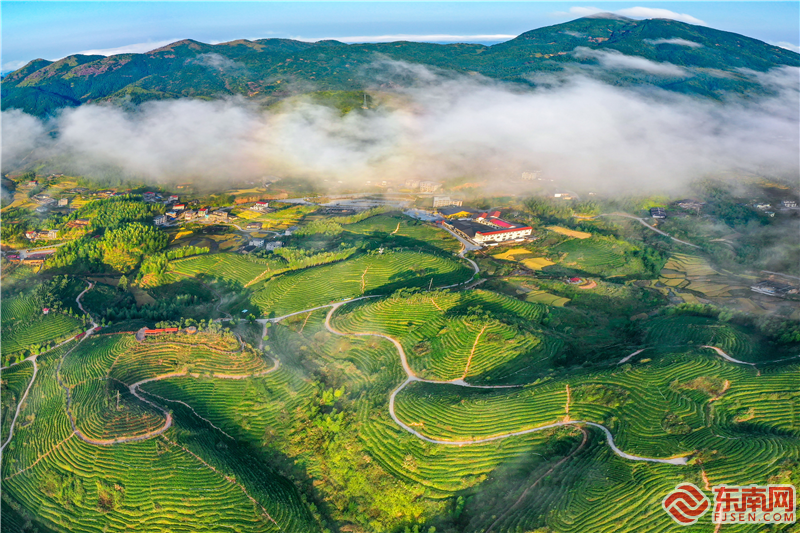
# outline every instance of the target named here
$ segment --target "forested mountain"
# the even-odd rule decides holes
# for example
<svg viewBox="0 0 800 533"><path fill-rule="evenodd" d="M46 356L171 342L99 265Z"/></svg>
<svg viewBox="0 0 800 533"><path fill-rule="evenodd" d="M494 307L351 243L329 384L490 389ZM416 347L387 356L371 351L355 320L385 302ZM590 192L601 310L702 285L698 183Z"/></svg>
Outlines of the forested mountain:
<svg viewBox="0 0 800 533"><path fill-rule="evenodd" d="M186 39L143 54L122 54L108 57L75 55L53 62L37 59L2 80L2 109L17 108L42 117L64 107L104 101L140 103L144 101L185 97L208 98L235 95L266 102L301 92L325 90L341 91L391 87L415 82L415 75L381 67L381 60L395 60L428 66L445 72L477 74L509 82L535 85L541 73L570 72L575 69L618 85L650 84L678 92L717 97L727 92L743 93L762 90L749 73L786 65L800 67L800 54L740 35L671 20L655 19L638 21L616 16L594 16L527 32L509 41L491 46L476 44L437 44L406 42L349 45L331 40L312 43L283 39L239 40L213 45Z"/></svg>

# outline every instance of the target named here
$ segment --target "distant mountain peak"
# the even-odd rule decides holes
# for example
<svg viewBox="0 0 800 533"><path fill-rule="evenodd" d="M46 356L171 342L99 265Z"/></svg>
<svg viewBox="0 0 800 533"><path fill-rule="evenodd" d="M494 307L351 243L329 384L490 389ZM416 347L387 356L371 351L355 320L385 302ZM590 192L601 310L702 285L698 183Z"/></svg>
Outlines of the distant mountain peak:
<svg viewBox="0 0 800 533"><path fill-rule="evenodd" d="M2 109L17 108L36 115L53 114L63 107L92 102L141 103L150 100L178 98L213 98L239 96L268 104L299 91L361 91L377 86L414 83L413 78L386 82L386 73L372 67L377 57L420 65L442 73L475 73L500 81L529 86L533 76L579 71L612 84L659 87L666 90L719 99L731 93L757 93L767 90L751 77L742 74L742 69L761 72L783 66L800 67L800 54L737 34L667 19L634 20L611 13L599 13L527 32L513 39L490 46L475 44L443 44L404 42L347 44L334 40L311 42L275 38L254 40L240 39L214 45L186 38L142 54L125 54L108 57L73 55L56 62L36 60L5 77L0 85ZM653 76L653 68L641 69L641 65L667 64L685 74L679 77ZM650 63L619 62L609 67L603 60L614 54L642 58ZM586 54L573 53L578 46L594 52ZM207 53L220 57L198 58Z"/></svg>
<svg viewBox="0 0 800 533"><path fill-rule="evenodd" d="M591 19L608 19L624 21L628 22L628 21L632 22L635 20L624 16L609 12L600 12L594 14L588 15L582 18Z"/></svg>

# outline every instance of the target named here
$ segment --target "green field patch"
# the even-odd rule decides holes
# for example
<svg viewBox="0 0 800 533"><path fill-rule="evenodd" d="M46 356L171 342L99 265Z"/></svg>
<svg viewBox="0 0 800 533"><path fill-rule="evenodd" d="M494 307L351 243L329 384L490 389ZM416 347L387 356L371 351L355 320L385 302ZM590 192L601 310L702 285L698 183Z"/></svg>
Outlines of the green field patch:
<svg viewBox="0 0 800 533"><path fill-rule="evenodd" d="M419 378L445 380L463 379L471 383L505 382L510 379L515 383L539 372L560 348L562 343L530 325L543 316L542 307L485 291L471 291L464 293L450 293L439 291L433 293L423 293L404 298L393 298L361 302L344 307L333 317L336 327L349 332L379 332L396 338L404 347L410 365Z"/></svg>
<svg viewBox="0 0 800 533"><path fill-rule="evenodd" d="M558 296L543 290L532 290L529 292L525 293L525 301L535 303L553 306L562 307L571 301L569 300L571 299Z"/></svg>
<svg viewBox="0 0 800 533"><path fill-rule="evenodd" d="M744 330L741 326L720 321L707 317L688 315L657 317L647 322L647 343L657 348L670 349L681 347L700 346L705 345L716 346L732 357L746 361L754 361L774 359L776 355L767 353L762 348L762 340L757 336Z"/></svg>
<svg viewBox="0 0 800 533"><path fill-rule="evenodd" d="M3 298L1 306L2 310L2 343L0 350L3 356L17 352L34 349L48 343L59 342L80 332L83 328L83 321L62 312L52 311L45 315L40 307L36 306L30 297L23 295L18 295L10 298Z"/></svg>
<svg viewBox="0 0 800 533"><path fill-rule="evenodd" d="M180 260L170 261L169 268L171 272L187 276L193 276L204 275L214 277L220 277L240 283L244 285L271 269L276 268L267 264L263 264L251 261L239 254L225 253L216 253L196 256Z"/></svg>
<svg viewBox="0 0 800 533"><path fill-rule="evenodd" d="M570 239L551 248L552 252L560 255L559 265L602 277L610 277L640 275L644 275L648 272L639 256L635 255L638 249L634 246L626 242L608 237L592 236L591 238L581 239Z"/></svg>
<svg viewBox="0 0 800 533"><path fill-rule="evenodd" d="M355 223L344 225L345 231L361 235L369 235L373 233L381 233L405 237L421 241L448 252L457 252L461 246L457 239L443 229L435 227L431 224L416 220L400 215L376 215Z"/></svg>
<svg viewBox="0 0 800 533"><path fill-rule="evenodd" d="M436 287L466 282L472 275L472 270L455 260L430 254L404 251L400 252L387 251L382 254L369 254L332 264L287 273L271 279L261 285L254 285L255 292L251 300L257 304L263 314L272 314L276 316L349 298L365 295L390 293L402 287Z"/></svg>

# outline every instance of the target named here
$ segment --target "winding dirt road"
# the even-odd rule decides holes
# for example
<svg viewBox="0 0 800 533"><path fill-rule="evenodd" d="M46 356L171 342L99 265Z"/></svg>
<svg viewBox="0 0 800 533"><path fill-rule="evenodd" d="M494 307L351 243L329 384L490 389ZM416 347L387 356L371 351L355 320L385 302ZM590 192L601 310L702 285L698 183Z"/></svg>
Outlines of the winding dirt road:
<svg viewBox="0 0 800 533"><path fill-rule="evenodd" d="M66 340L50 349L40 354L31 355L20 362L0 370L0 372L24 361L31 361L33 365L34 371L29 383L23 395L19 401L14 416L11 423L7 440L0 447L0 457L2 456L2 452L10 442L13 436L16 422L20 413L23 404L27 398L28 394L32 387L38 372L37 358L75 339L77 336ZM78 342L79 343L93 332L98 325L93 319L90 314L86 312L81 303L80 300L85 293L93 287L93 283L89 282L88 287L76 297L76 302L81 311L88 316L92 326ZM76 347L74 347L61 358L65 357Z"/></svg>
<svg viewBox="0 0 800 533"><path fill-rule="evenodd" d="M605 426L593 422L577 420L559 422L519 431L500 434L478 439L458 440L451 440L433 439L424 435L400 420L395 411L395 400L397 395L410 383L417 381L432 383L449 384L478 388L506 388L519 386L476 386L467 384L463 380L443 381L424 380L417 377L408 363L406 355L402 346L395 338L379 333L342 333L331 326L330 321L333 314L344 302L331 305L331 309L326 316L325 326L328 331L334 334L344 336L374 336L381 337L391 342L398 351L403 368L407 375L406 380L393 390L389 399L389 413L394 422L405 431L414 435L421 440L435 444L461 446L465 445L485 443L503 439L514 436L524 435L562 426L573 425L585 425L598 428L605 433L608 446L619 456L630 460L679 465L685 465L689 459L685 457L680 457L664 459L635 456L622 451L615 444L612 434Z"/></svg>
<svg viewBox="0 0 800 533"><path fill-rule="evenodd" d="M701 248L698 245L685 241L678 239L659 229L649 224L642 218L627 214L623 213L611 213L607 214L596 215L598 217L609 216L615 216L633 219L639 221L643 225L655 232L668 237L674 241L689 246L696 248Z"/></svg>

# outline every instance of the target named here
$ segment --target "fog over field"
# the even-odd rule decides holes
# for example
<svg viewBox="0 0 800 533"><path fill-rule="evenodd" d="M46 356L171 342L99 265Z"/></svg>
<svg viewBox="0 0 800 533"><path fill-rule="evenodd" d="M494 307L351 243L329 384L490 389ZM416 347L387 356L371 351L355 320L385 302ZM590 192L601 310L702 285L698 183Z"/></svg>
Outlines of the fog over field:
<svg viewBox="0 0 800 533"><path fill-rule="evenodd" d="M767 169L777 176L796 180L800 170L798 160L800 97L800 69L787 67L765 73L743 72L769 89L771 97L733 97L721 101L685 96L650 87L635 89L615 87L593 79L586 71L575 70L531 80L537 87L533 90L507 85L478 76L443 75L421 66L383 60L372 67L386 80L410 79L410 87L390 89L394 96L375 98L383 103L368 110L359 109L342 116L338 110L295 98L275 111L264 111L241 99L206 101L187 99L146 103L137 108L90 104L64 111L59 116L44 121L15 110L2 112L4 172L34 159L65 156L78 165L75 170L90 173L98 167L118 166L133 175L161 182L191 178L224 184L229 178L271 175L318 177L362 182L371 179L442 178L467 175L477 178L518 176L521 170L541 170L564 185L610 190L674 189L710 171ZM653 76L673 75L682 68L608 52L592 52L606 71L635 71ZM387 93L386 83L376 92Z"/></svg>

